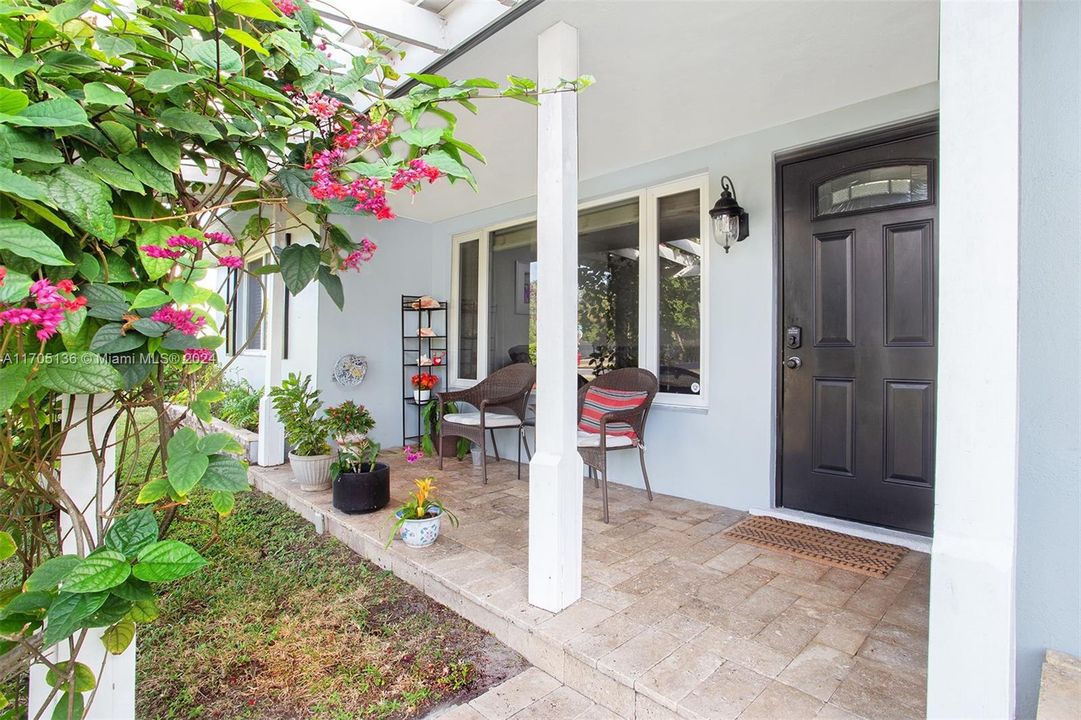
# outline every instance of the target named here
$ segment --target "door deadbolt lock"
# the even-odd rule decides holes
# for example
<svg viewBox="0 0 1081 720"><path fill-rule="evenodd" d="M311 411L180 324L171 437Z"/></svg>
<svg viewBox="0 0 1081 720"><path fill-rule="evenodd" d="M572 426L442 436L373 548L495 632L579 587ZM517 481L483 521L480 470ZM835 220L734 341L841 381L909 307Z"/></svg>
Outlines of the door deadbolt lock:
<svg viewBox="0 0 1081 720"><path fill-rule="evenodd" d="M786 329L786 346L791 349L797 349L801 347L801 327L797 326L791 326Z"/></svg>
<svg viewBox="0 0 1081 720"><path fill-rule="evenodd" d="M787 368L792 369L799 369L802 365L802 360L798 357L794 356L785 360L784 364Z"/></svg>

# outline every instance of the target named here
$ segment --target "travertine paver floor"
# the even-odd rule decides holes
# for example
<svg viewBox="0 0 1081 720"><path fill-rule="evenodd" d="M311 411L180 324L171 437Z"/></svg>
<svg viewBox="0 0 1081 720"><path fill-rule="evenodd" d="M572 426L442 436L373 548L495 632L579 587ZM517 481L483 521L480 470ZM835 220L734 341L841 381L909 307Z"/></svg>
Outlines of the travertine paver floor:
<svg viewBox="0 0 1081 720"><path fill-rule="evenodd" d="M618 716L555 679L537 668L530 668L469 702L452 707L429 716L429 720L618 720Z"/></svg>
<svg viewBox="0 0 1081 720"><path fill-rule="evenodd" d="M529 605L526 600L528 481L516 479L514 463L489 463L489 485L470 464L449 460L441 473L430 458L408 467L398 452L387 455L392 468L392 506L373 515L345 516L330 508L330 493L305 493L292 489L288 467L252 469L257 483L303 513L323 513L364 540L345 541L495 634L557 680L624 718L866 718L919 718L924 714L929 557L911 551L887 578L876 579L732 541L720 533L745 515L741 512L659 494L649 503L643 491L610 484L610 525L600 521L600 491L584 480L583 598L557 615ZM412 488L412 477L435 474L440 497L462 519L460 528L445 527L435 547L412 551L396 541L388 552L383 549L392 509ZM663 487L662 469L654 467L654 485Z"/></svg>

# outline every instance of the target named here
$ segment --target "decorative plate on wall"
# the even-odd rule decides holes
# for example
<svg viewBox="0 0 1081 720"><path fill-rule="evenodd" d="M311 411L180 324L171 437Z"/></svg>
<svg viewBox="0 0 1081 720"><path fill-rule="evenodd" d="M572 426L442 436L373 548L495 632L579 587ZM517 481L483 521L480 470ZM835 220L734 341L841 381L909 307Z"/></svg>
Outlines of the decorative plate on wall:
<svg viewBox="0 0 1081 720"><path fill-rule="evenodd" d="M341 357L336 364L333 371L333 379L338 384L347 387L355 387L362 383L366 374L368 365L367 357L358 355L348 354Z"/></svg>

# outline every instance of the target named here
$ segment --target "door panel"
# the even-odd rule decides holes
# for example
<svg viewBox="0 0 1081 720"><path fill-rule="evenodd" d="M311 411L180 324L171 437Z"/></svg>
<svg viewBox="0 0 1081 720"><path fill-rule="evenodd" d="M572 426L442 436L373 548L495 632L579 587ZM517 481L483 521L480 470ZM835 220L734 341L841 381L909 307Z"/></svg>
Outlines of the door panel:
<svg viewBox="0 0 1081 720"><path fill-rule="evenodd" d="M788 363L782 371L779 505L929 535L932 525L936 362L936 204L937 133L925 129L909 137L783 164L778 168L782 216L782 361ZM802 347L787 346L788 328L801 328Z"/></svg>

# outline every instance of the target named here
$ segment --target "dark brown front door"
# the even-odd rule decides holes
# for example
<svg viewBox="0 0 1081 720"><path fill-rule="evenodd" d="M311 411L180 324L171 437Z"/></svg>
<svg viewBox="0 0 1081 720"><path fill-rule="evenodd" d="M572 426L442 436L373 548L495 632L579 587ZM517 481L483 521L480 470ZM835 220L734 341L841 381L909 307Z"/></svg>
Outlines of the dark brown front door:
<svg viewBox="0 0 1081 720"><path fill-rule="evenodd" d="M932 531L936 377L936 204L937 131L924 126L901 138L860 147L837 148L817 157L779 162L777 175L781 190L783 271L781 327L782 364L780 504L784 507L926 534Z"/></svg>

